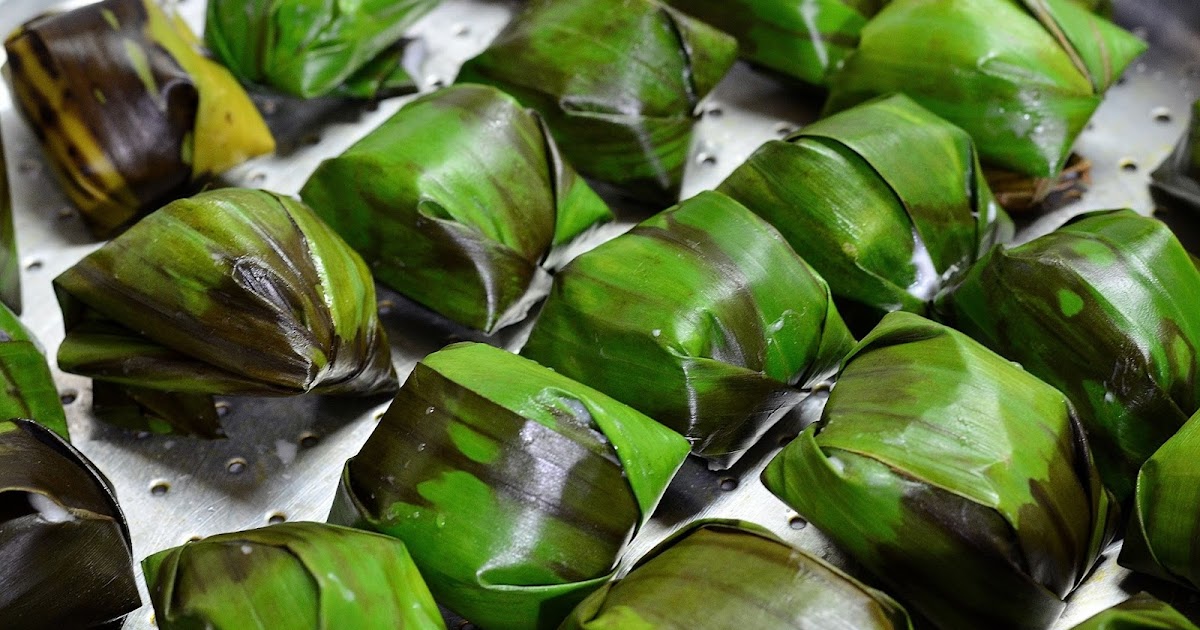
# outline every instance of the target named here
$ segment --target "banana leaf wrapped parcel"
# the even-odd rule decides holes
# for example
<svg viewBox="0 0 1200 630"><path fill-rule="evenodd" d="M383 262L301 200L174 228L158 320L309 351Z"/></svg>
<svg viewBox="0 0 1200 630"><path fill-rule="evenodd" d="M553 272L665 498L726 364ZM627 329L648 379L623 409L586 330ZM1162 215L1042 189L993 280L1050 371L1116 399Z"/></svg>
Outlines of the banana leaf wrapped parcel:
<svg viewBox="0 0 1200 630"><path fill-rule="evenodd" d="M149 216L57 277L54 284L63 313L66 335L57 355L62 370L94 378L99 393L115 386L144 412L114 416L97 412L101 418L136 430L173 431L209 437L220 435L212 395L288 396L309 393L363 397L394 392L397 384L386 336L378 317L373 280L364 261L307 207L289 198L260 190L220 189L173 202Z"/></svg>
<svg viewBox="0 0 1200 630"><path fill-rule="evenodd" d="M49 430L30 420L0 420L0 585L0 626L14 630L96 628L120 619L141 605L135 580L129 529L110 482L79 452Z"/></svg>
<svg viewBox="0 0 1200 630"><path fill-rule="evenodd" d="M900 94L876 100L812 124L784 139L768 141L718 187L775 226L802 257L827 279L845 317L857 331L869 331L887 311L902 310L924 314L936 291L998 242L1011 239L1013 223L995 201L983 176L971 137Z"/></svg>
<svg viewBox="0 0 1200 630"><path fill-rule="evenodd" d="M484 83L498 87L542 114L565 156L583 175L613 184L627 193L655 203L674 203L678 196L700 101L712 90L735 62L737 44L731 37L656 0L531 0L483 53L465 63L457 78L458 83ZM597 16L603 16L603 28L597 28Z"/></svg>
<svg viewBox="0 0 1200 630"><path fill-rule="evenodd" d="M625 578L609 583L582 602L559 630L618 630L634 628L693 630L725 630L742 627L781 630L911 630L912 625L905 610L886 594L866 586L819 559L750 526L735 523L703 522L691 525L645 557Z"/></svg>
<svg viewBox="0 0 1200 630"><path fill-rule="evenodd" d="M335 3L319 0L210 0L207 4L205 41L217 59L244 83L262 84L301 98L312 98L333 93L362 98L387 95L397 89L415 92L415 87L402 65L402 46L398 45L409 26L438 4L438 0L369 0L365 2Z"/></svg>
<svg viewBox="0 0 1200 630"><path fill-rule="evenodd" d="M939 300L938 308L944 320L1068 395L1086 429L1098 467L1107 485L1122 502L1131 496L1139 467L1200 408L1200 381L1196 373L1200 335L1200 272L1170 230L1161 222L1126 210L1086 214L1052 233L1015 248L995 248Z"/></svg>
<svg viewBox="0 0 1200 630"><path fill-rule="evenodd" d="M403 543L387 536L322 523L290 522L247 531L221 534L156 553L142 561L158 627L162 630L189 630L195 628L219 628L268 627L274 630L311 630L321 628L352 628L362 630L445 630L445 625L434 601Z"/></svg>
<svg viewBox="0 0 1200 630"><path fill-rule="evenodd" d="M1138 594L1119 604L1103 611L1075 626L1072 630L1200 630L1198 626L1174 608L1144 592Z"/></svg>
<svg viewBox="0 0 1200 630"><path fill-rule="evenodd" d="M1122 566L1200 590L1200 549L1196 543L1200 533L1200 471L1196 466L1200 453L1200 414L1196 414L1147 460L1138 474L1134 504L1119 562Z"/></svg>
<svg viewBox="0 0 1200 630"><path fill-rule="evenodd" d="M154 0L103 0L67 12L37 17L9 35L5 43L17 105L33 127L64 190L96 234L102 238L169 201L189 194L202 182L250 158L274 150L273 137L245 92L226 69L203 56L197 39L178 16L165 13Z"/></svg>
<svg viewBox="0 0 1200 630"><path fill-rule="evenodd" d="M1169 210L1188 210L1192 212L1200 212L1200 100L1193 105L1188 130L1169 157L1152 173L1150 187L1153 198L1158 205Z"/></svg>
<svg viewBox="0 0 1200 630"><path fill-rule="evenodd" d="M962 334L909 313L890 313L848 356L821 417L769 463L762 476L767 488L830 538L909 608L942 629L981 628L1044 629L1061 615L1065 599L1089 571L1117 525L1116 504L1101 483L1080 425L1064 395Z"/></svg>
<svg viewBox="0 0 1200 630"><path fill-rule="evenodd" d="M528 360L482 343L459 343L428 356L418 364L362 450L347 463L330 520L388 534L403 540L437 601L481 627L491 630L550 629L557 627L579 601L608 581L623 547L647 519L689 451L685 439L621 403Z"/></svg>
<svg viewBox="0 0 1200 630"><path fill-rule="evenodd" d="M17 253L16 236L13 215L13 201L8 180L3 139L0 134L0 301L17 315L22 311L20 272L20 264Z"/></svg>
<svg viewBox="0 0 1200 630"><path fill-rule="evenodd" d="M608 207L562 157L538 116L498 90L486 86L462 85L443 89L412 102L341 155L323 162L302 189L301 198L365 258L380 281L452 320L489 333L524 316L529 307L531 291L554 265L547 257L592 226L613 217Z"/></svg>
<svg viewBox="0 0 1200 630"><path fill-rule="evenodd" d="M804 396L802 389L830 377L854 340L839 315L824 280L791 249L776 230L734 200L709 190L642 222L632 230L576 258L561 271L521 354L624 402L689 438L694 451L719 467L727 465Z"/></svg>
<svg viewBox="0 0 1200 630"><path fill-rule="evenodd" d="M41 346L34 336L10 310L0 304L0 421L15 418L32 418L65 440L69 440L68 426L61 400Z"/></svg>
<svg viewBox="0 0 1200 630"><path fill-rule="evenodd" d="M1032 177L1053 178L1062 170L1074 142L1102 100L1104 94L1129 64L1145 50L1147 44L1073 0L892 0L863 28L859 47L848 56L841 70L831 78L827 111L838 111L879 95L901 91L936 114L967 131L975 139L983 163Z"/></svg>
<svg viewBox="0 0 1200 630"><path fill-rule="evenodd" d="M792 0L667 0L673 7L736 37L742 58L814 85L823 85L828 75L837 69L845 58L857 45L861 30L872 16L880 10L887 0L810 0L803 2Z"/></svg>

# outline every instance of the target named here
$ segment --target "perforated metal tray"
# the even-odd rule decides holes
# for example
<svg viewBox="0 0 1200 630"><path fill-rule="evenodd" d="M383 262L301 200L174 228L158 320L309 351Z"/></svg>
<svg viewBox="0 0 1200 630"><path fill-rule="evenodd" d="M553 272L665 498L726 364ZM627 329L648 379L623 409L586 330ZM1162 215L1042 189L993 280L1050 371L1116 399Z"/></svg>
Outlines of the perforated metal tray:
<svg viewBox="0 0 1200 630"><path fill-rule="evenodd" d="M338 401L315 398L222 400L228 439L217 441L133 434L99 424L90 417L91 394L88 380L54 370L77 445L112 479L128 517L137 559L195 537L261 526L273 520L324 520L343 464L366 440L388 401ZM1146 185L1149 172L1165 157L1185 128L1188 107L1200 91L1200 4L1190 0L1117 0L1115 20L1146 38L1152 47L1111 93L1075 148L1093 164L1091 189L1073 205L1027 223L1020 234L1024 240L1048 232L1079 211L1126 206L1148 214L1152 208ZM49 280L97 247L53 181L29 129L14 111L6 86L0 84L0 117L14 196L24 283L25 320L53 356L64 334ZM819 394L786 419L734 469L715 474L693 460L686 464L651 523L631 544L630 563L674 529L699 516L734 517L757 522L786 539L854 571L824 537L764 490L757 478L763 464L801 424L817 415L823 398ZM784 135L815 117L818 101L740 63L705 104L684 187L685 196L716 185L763 141ZM370 110L325 102L315 108L334 115L312 124L313 106L301 110L286 101L267 105L275 122L306 131L285 144L286 153L250 161L225 177L228 182L294 194L321 160L337 154L395 112L408 99L392 99ZM424 54L411 59L425 90L451 81L460 63L483 49L520 3L510 0L447 0L410 32L422 41ZM380 299L401 376L407 375L417 360L452 340L479 339L516 350L528 329L519 325L490 339L450 325L386 290ZM1056 628L1066 628L1144 588L1194 614L1200 611L1198 597L1148 579L1133 577L1115 564L1115 550L1110 550L1102 564L1077 592ZM58 4L47 0L0 0L0 32L5 33L32 15ZM203 26L204 0L182 0L176 7L198 33ZM143 585L144 608L130 616L125 628L144 630L154 625ZM646 213L623 208L622 221L596 238L612 237Z"/></svg>

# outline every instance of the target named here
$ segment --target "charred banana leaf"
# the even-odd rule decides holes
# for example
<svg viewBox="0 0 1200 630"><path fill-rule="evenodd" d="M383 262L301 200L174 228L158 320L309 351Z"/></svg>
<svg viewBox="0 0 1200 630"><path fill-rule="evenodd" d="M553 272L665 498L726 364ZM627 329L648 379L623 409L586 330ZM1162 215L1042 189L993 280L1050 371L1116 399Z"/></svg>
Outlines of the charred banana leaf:
<svg viewBox="0 0 1200 630"><path fill-rule="evenodd" d="M863 29L859 48L847 57L843 69L830 79L831 95L826 109L835 112L884 93L902 92L937 114L969 132L977 144L984 163L1034 177L1056 177L1067 160L1072 146L1106 93L1128 64L1147 49L1145 43L1072 0L892 0ZM931 51L935 51L938 63L929 63Z"/></svg>
<svg viewBox="0 0 1200 630"><path fill-rule="evenodd" d="M233 76L221 66L203 56L198 41L178 16L165 14L154 0L103 0L68 12L36 18L10 35L5 44L17 104L34 129L64 189L98 237L107 237L134 219L194 190L200 183L252 157L274 150L274 142L263 120Z"/></svg>
<svg viewBox="0 0 1200 630"><path fill-rule="evenodd" d="M864 334L888 311L902 310L924 314L931 299L944 282L963 271L994 243L1007 241L1013 234L1013 223L995 201L981 172L973 141L964 131L942 120L903 95L880 99L818 122L781 141L767 141L717 189L735 198L776 227L800 255L828 280L846 318Z"/></svg>
<svg viewBox="0 0 1200 630"><path fill-rule="evenodd" d="M828 77L857 46L862 29L871 17L880 10L887 0L808 0L801 2L790 0L667 0L673 7L736 37L741 58L815 85L823 85Z"/></svg>
<svg viewBox="0 0 1200 630"><path fill-rule="evenodd" d="M1179 209L1200 212L1200 101L1194 104L1188 133L1183 137L1170 157L1152 174L1150 187L1154 200L1161 206L1171 210Z"/></svg>
<svg viewBox="0 0 1200 630"><path fill-rule="evenodd" d="M3 139L0 135L0 301L15 313L19 314L22 309L20 275L20 264L18 259L13 216L13 203L7 176Z"/></svg>
<svg viewBox="0 0 1200 630"><path fill-rule="evenodd" d="M186 409L188 414L154 413L166 425L143 420L141 430L172 430L212 437L218 429L210 398L211 394L281 396L308 393L361 396L395 392L396 381L385 333L378 319L374 285L366 263L307 207L289 198L258 190L221 189L174 202L149 216L56 278L54 282L64 316L66 335L57 355L62 370L92 377L100 386L119 386L126 397L147 410ZM207 408L205 417L196 419L195 412Z"/></svg>
<svg viewBox="0 0 1200 630"><path fill-rule="evenodd" d="M1200 549L1196 544L1200 534L1200 472L1196 464L1200 456L1200 415L1196 415L1156 451L1142 467L1138 475L1133 512L1119 560L1122 566L1200 590Z"/></svg>
<svg viewBox="0 0 1200 630"><path fill-rule="evenodd" d="M1200 335L1200 273L1171 231L1162 223L1127 210L1087 214L1050 234L1018 247L993 249L938 304L944 320L1068 395L1082 420L1104 481L1122 502L1131 496L1138 468L1200 408L1200 381L1196 373Z"/></svg>
<svg viewBox="0 0 1200 630"><path fill-rule="evenodd" d="M0 420L19 418L33 418L65 440L69 440L68 426L59 395L41 346L33 335L11 311L0 304Z"/></svg>
<svg viewBox="0 0 1200 630"><path fill-rule="evenodd" d="M387 536L319 523L297 522L214 536L153 554L142 562L158 626L161 630L263 628L274 630L311 630L321 628L352 628L364 630L432 630L445 628L440 612L403 543Z"/></svg>
<svg viewBox="0 0 1200 630"><path fill-rule="evenodd" d="M633 230L575 259L560 272L522 354L626 403L687 437L696 453L714 460L719 467L752 445L771 423L803 397L802 388L830 377L854 341L836 309L825 282L787 244L777 231L738 203L718 192L704 192L636 226Z"/></svg>
<svg viewBox="0 0 1200 630"><path fill-rule="evenodd" d="M820 421L807 429L770 463L762 476L766 486L866 568L901 601L940 628L1046 628L1063 612L1064 600L1088 572L1116 526L1116 503L1102 486L1080 427L1064 395L962 334L909 313L892 313L849 355Z"/></svg>
<svg viewBox="0 0 1200 630"><path fill-rule="evenodd" d="M359 454L348 461L330 521L376 530L403 539L438 602L488 630L555 629L580 600L612 577L614 565L625 544L649 516L689 451L686 440L619 402L523 358L484 344L462 343L429 355L416 368Z"/></svg>
<svg viewBox="0 0 1200 630"><path fill-rule="evenodd" d="M367 260L379 280L439 313L468 326L490 332L522 318L528 308L530 290L537 279L544 278L550 253L597 223L613 218L609 208L561 156L538 116L498 90L486 86L464 85L443 89L412 102L340 156L323 162L301 191L302 198Z"/></svg>
<svg viewBox="0 0 1200 630"><path fill-rule="evenodd" d="M700 101L712 90L736 60L736 40L655 0L579 0L572 2L532 0L482 54L466 62L456 81L495 85L541 113L569 161L585 176L611 183L629 193L657 203L674 203L677 199Z"/></svg>
<svg viewBox="0 0 1200 630"><path fill-rule="evenodd" d="M363 98L387 95L400 86L411 91L414 87L401 65L402 49L398 44L409 26L438 4L438 0L368 0L363 2L337 3L321 0L211 0L207 5L205 40L217 58L242 82L266 85L297 97L310 98L336 93Z"/></svg>
<svg viewBox="0 0 1200 630"><path fill-rule="evenodd" d="M119 619L141 605L135 580L129 530L110 483L83 455L45 428L29 420L0 421L0 586L0 626L14 630L94 628Z"/></svg>
<svg viewBox="0 0 1200 630"><path fill-rule="evenodd" d="M1197 626L1171 606L1143 592L1086 620L1072 630L1200 630Z"/></svg>
<svg viewBox="0 0 1200 630"><path fill-rule="evenodd" d="M622 580L608 583L581 603L559 630L617 630L635 628L694 630L727 630L733 628L770 628L776 630L911 630L912 625L904 609L890 597L855 580L817 558L781 542L770 535L736 523L707 522L696 525L653 552Z"/></svg>

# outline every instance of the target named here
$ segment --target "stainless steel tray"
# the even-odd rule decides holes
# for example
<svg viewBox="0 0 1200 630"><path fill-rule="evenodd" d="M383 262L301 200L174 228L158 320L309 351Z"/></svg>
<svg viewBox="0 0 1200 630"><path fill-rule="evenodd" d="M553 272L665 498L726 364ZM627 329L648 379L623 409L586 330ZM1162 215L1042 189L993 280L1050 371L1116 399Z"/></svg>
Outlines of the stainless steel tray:
<svg viewBox="0 0 1200 630"><path fill-rule="evenodd" d="M54 370L77 445L112 479L129 520L136 559L196 537L260 526L276 520L325 520L343 462L359 450L387 403L315 398L222 400L228 439L217 441L132 434L97 423L90 416L90 381ZM1148 215L1152 208L1147 188L1148 173L1167 155L1185 127L1190 104L1200 92L1200 4L1190 0L1116 0L1116 20L1149 40L1151 49L1113 90L1075 149L1093 163L1093 184L1083 198L1066 208L1028 222L1020 234L1024 240L1052 230L1076 212L1128 206ZM64 332L49 280L97 247L53 181L32 134L13 109L7 86L0 85L0 117L14 196L26 305L24 318L53 358ZM717 473L689 460L649 526L632 543L627 565L677 527L697 517L732 517L757 522L785 539L855 571L821 535L766 491L757 478L762 466L805 419L817 416L823 396L817 395L786 419L732 470ZM763 141L780 136L813 119L819 102L740 63L705 104L684 187L685 196L716 185ZM426 90L451 81L460 63L483 49L520 3L513 0L447 0L411 30L424 44L425 54L413 64ZM313 126L292 151L247 162L226 177L228 182L294 194L321 160L337 154L395 112L408 99L392 99L371 110L342 108L330 121ZM420 358L452 340L470 338L518 349L528 326L515 326L491 339L451 326L386 290L379 298L402 377ZM1194 614L1200 611L1200 596L1129 574L1115 564L1115 550L1109 550L1103 563L1074 595L1057 628L1066 628L1144 588ZM60 4L45 0L0 0L0 29L4 34L35 13ZM203 26L204 0L181 0L175 7L199 33ZM154 626L143 584L144 607L130 616L125 628L143 630ZM596 238L612 237L645 213L625 211L623 221ZM304 114L281 102L273 117L296 122Z"/></svg>

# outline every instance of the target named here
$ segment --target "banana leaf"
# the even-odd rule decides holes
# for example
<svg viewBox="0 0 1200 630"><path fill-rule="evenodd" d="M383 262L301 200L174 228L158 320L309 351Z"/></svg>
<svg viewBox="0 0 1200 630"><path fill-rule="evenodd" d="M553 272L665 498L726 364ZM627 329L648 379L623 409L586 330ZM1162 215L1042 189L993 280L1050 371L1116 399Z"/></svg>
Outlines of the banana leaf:
<svg viewBox="0 0 1200 630"><path fill-rule="evenodd" d="M445 628L441 614L403 543L389 537L322 523L288 522L252 530L222 534L155 553L142 562L159 630L259 628L265 630L309 630L330 628L428 630Z"/></svg>
<svg viewBox="0 0 1200 630"><path fill-rule="evenodd" d="M1061 615L1065 599L1087 574L1117 526L1116 503L1102 486L1077 419L1064 395L962 334L909 313L890 313L848 356L822 416L769 463L762 476L766 487L829 537L908 607L942 629L983 628L1044 629Z"/></svg>
<svg viewBox="0 0 1200 630"><path fill-rule="evenodd" d="M902 310L924 314L936 291L994 245L1012 238L1013 222L996 203L983 177L970 136L901 95L879 99L813 124L782 140L768 141L718 187L779 229L794 249L827 280L853 330L866 334L887 311Z"/></svg>
<svg viewBox="0 0 1200 630"><path fill-rule="evenodd" d="M823 85L831 72L837 69L845 58L857 46L862 27L888 0L666 0L675 8L737 38L740 56L747 60L814 85Z"/></svg>
<svg viewBox="0 0 1200 630"><path fill-rule="evenodd" d="M465 62L456 81L492 84L541 113L567 159L585 176L608 182L629 194L651 202L667 204L677 201L700 101L714 88L736 60L736 40L655 0L577 0L573 2L531 0L482 54ZM602 16L602 27L597 27L598 16Z"/></svg>
<svg viewBox="0 0 1200 630"><path fill-rule="evenodd" d="M129 530L110 483L83 455L46 428L27 420L0 420L0 585L0 625L9 630L96 628L118 620L141 605L135 580Z"/></svg>
<svg viewBox="0 0 1200 630"><path fill-rule="evenodd" d="M19 418L32 418L55 433L64 440L69 440L68 425L57 389L42 349L37 340L12 312L0 304L0 420Z"/></svg>
<svg viewBox="0 0 1200 630"><path fill-rule="evenodd" d="M826 111L838 111L884 93L901 92L972 135L984 163L1034 177L1057 177L1069 156L1071 147L1101 101L1104 93L1130 63L1146 49L1146 43L1071 0L891 0L863 30L859 47L830 80L831 93Z"/></svg>
<svg viewBox="0 0 1200 630"><path fill-rule="evenodd" d="M1200 414L1196 414L1147 460L1138 474L1134 504L1119 562L1122 566L1200 590L1200 550L1196 543L1200 533L1200 472L1196 465L1200 452Z"/></svg>
<svg viewBox="0 0 1200 630"><path fill-rule="evenodd" d="M552 266L547 256L595 224L613 218L607 206L562 158L537 114L520 106L514 99L491 87L463 85L443 89L414 101L338 157L324 161L301 190L301 197L366 259L380 281L449 318L488 333L522 318L530 305L530 289Z"/></svg>
<svg viewBox="0 0 1200 630"><path fill-rule="evenodd" d="M265 85L301 98L325 96L332 93L363 98L390 95L398 88L404 91L415 91L415 87L401 65L402 57L398 44L409 26L438 4L438 0L369 0L365 2L332 2L327 0L210 0L207 5L205 40L217 59L242 82Z"/></svg>
<svg viewBox="0 0 1200 630"><path fill-rule="evenodd" d="M22 309L20 275L20 263L18 257L13 214L13 203L7 176L7 170L2 135L0 135L0 302L18 315Z"/></svg>
<svg viewBox="0 0 1200 630"><path fill-rule="evenodd" d="M1200 275L1186 251L1163 223L1127 210L1086 214L1050 234L1018 247L993 249L960 283L938 301L942 319L1013 361L1069 396L1080 415L1105 484L1123 501L1131 497L1138 468L1200 408L1200 381L1195 373L1200 340Z"/></svg>
<svg viewBox="0 0 1200 630"><path fill-rule="evenodd" d="M904 609L887 595L864 585L817 558L784 543L753 526L734 523L699 522L650 554L622 580L608 583L581 603L559 630L627 630L631 629L726 630L734 628L769 628L775 630L911 630L912 625Z"/></svg>
<svg viewBox="0 0 1200 630"><path fill-rule="evenodd" d="M5 43L16 103L34 130L62 187L98 237L107 237L130 222L172 200L188 194L210 178L250 158L274 150L274 142L260 114L230 72L204 56L195 37L177 15L165 13L154 0L102 0L65 13L37 17L11 34Z"/></svg>
<svg viewBox="0 0 1200 630"><path fill-rule="evenodd" d="M1188 131L1181 139L1172 153L1151 175L1150 191L1154 200L1157 204L1170 210L1187 210L1193 212L1200 212L1200 100L1193 105L1192 116Z"/></svg>
<svg viewBox="0 0 1200 630"><path fill-rule="evenodd" d="M488 630L548 629L557 627L578 602L607 581L625 544L647 519L689 451L684 439L627 406L528 360L484 344L460 343L432 354L418 364L362 450L347 463L330 520L393 535L404 542L438 602Z"/></svg>
<svg viewBox="0 0 1200 630"><path fill-rule="evenodd" d="M397 384L385 333L378 319L374 285L366 263L308 208L296 201L266 191L222 188L168 204L55 278L54 284L64 316L66 336L57 354L61 370L94 378L99 386L116 385L160 422L144 419L136 429L170 430L210 437L219 435L211 394L285 396L307 393L363 396L394 392ZM154 410L181 409L208 411L197 421L195 413L154 415Z"/></svg>
<svg viewBox="0 0 1200 630"><path fill-rule="evenodd" d="M637 225L634 229L577 258L561 271L521 354L626 403L687 437L696 453L711 459L714 466L725 466L753 444L770 425L803 397L802 389L830 377L854 341L835 308L825 282L787 244L777 231L738 203L718 192L702 193Z"/></svg>
<svg viewBox="0 0 1200 630"><path fill-rule="evenodd" d="M1197 626L1171 606L1144 592L1138 594L1119 604L1097 614L1074 627L1073 630L1200 630Z"/></svg>

